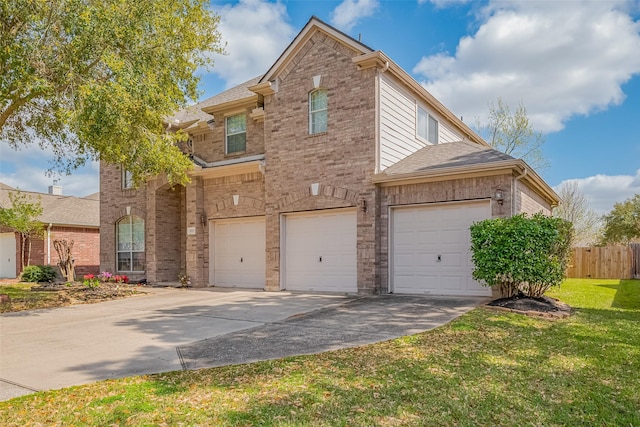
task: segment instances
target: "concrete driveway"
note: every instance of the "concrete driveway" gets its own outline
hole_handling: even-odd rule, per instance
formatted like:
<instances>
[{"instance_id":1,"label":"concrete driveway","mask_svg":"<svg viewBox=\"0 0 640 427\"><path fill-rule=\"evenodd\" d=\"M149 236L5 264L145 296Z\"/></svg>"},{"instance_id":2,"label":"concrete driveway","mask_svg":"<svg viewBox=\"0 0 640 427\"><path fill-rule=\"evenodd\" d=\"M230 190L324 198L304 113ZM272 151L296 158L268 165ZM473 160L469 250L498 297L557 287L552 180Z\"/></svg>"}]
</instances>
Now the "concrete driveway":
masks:
<instances>
[{"instance_id":1,"label":"concrete driveway","mask_svg":"<svg viewBox=\"0 0 640 427\"><path fill-rule=\"evenodd\" d=\"M388 296L360 298L326 294L277 293L237 290L151 288L149 295L95 304L3 314L0 318L0 401L41 390L54 389L106 379L151 373L243 363L298 354L306 354L375 342L426 330L447 322L485 300L476 298L435 298Z\"/></svg>"}]
</instances>

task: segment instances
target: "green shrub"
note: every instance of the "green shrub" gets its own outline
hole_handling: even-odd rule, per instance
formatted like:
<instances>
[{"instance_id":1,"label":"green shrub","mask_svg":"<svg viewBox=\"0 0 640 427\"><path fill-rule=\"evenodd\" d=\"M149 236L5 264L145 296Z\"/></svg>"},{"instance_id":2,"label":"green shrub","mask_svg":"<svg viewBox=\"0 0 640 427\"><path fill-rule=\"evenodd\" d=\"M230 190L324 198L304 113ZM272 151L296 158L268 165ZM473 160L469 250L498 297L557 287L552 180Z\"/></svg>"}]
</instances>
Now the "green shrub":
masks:
<instances>
[{"instance_id":1,"label":"green shrub","mask_svg":"<svg viewBox=\"0 0 640 427\"><path fill-rule=\"evenodd\" d=\"M527 219L526 213L508 218L500 218L482 221L471 225L471 247L475 269L472 275L475 279L488 286L499 285L503 296L509 297L521 292L532 297L540 297L552 286L560 284L564 278L569 255L573 230L571 223L560 218L549 217L538 213Z\"/></svg>"},{"instance_id":2,"label":"green shrub","mask_svg":"<svg viewBox=\"0 0 640 427\"><path fill-rule=\"evenodd\" d=\"M32 265L24 268L21 277L21 281L26 282L50 282L56 279L56 272L54 268L50 266L42 265Z\"/></svg>"}]
</instances>

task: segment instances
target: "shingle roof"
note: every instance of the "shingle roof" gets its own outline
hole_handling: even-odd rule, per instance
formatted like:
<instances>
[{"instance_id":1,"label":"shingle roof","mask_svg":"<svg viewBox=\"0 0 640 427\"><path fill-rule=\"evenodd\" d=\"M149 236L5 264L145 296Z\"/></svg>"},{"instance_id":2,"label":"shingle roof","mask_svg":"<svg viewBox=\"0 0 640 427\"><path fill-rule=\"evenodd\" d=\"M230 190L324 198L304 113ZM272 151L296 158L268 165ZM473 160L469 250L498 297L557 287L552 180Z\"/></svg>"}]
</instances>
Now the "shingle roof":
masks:
<instances>
[{"instance_id":1,"label":"shingle roof","mask_svg":"<svg viewBox=\"0 0 640 427\"><path fill-rule=\"evenodd\" d=\"M256 95L247 88L256 84L262 76L259 76L240 84L216 95L206 99L194 105L188 107L176 113L168 119L169 122L176 121L183 123L193 121L207 121L212 117L208 114L203 112L202 108L223 104L228 102L250 97Z\"/></svg>"},{"instance_id":2,"label":"shingle roof","mask_svg":"<svg viewBox=\"0 0 640 427\"><path fill-rule=\"evenodd\" d=\"M514 160L514 158L497 150L466 141L453 142L426 146L413 154L384 170L387 175L404 174L435 170L443 168L469 166L507 160Z\"/></svg>"},{"instance_id":3,"label":"shingle roof","mask_svg":"<svg viewBox=\"0 0 640 427\"><path fill-rule=\"evenodd\" d=\"M17 190L0 182L0 208L10 206L9 192L19 191L34 202L40 201L43 211L38 220L47 224L80 226L89 227L99 227L100 223L99 216L100 205L99 198L99 192L83 198L73 196L55 195Z\"/></svg>"}]
</instances>

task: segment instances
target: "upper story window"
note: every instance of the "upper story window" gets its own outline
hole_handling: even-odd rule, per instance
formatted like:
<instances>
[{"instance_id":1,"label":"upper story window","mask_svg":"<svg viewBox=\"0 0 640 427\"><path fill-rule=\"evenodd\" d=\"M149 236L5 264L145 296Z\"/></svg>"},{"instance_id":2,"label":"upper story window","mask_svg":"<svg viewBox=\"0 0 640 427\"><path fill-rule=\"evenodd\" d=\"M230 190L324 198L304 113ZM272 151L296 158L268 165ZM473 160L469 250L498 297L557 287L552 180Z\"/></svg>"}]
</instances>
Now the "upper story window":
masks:
<instances>
[{"instance_id":1,"label":"upper story window","mask_svg":"<svg viewBox=\"0 0 640 427\"><path fill-rule=\"evenodd\" d=\"M145 265L145 244L144 221L142 218L130 215L122 218L116 224L117 267L118 272L140 272L144 271Z\"/></svg>"},{"instance_id":2,"label":"upper story window","mask_svg":"<svg viewBox=\"0 0 640 427\"><path fill-rule=\"evenodd\" d=\"M226 153L229 154L238 153L246 151L246 114L237 114L239 115L230 116L225 118L226 140Z\"/></svg>"},{"instance_id":3,"label":"upper story window","mask_svg":"<svg viewBox=\"0 0 640 427\"><path fill-rule=\"evenodd\" d=\"M327 131L327 91L324 89L317 89L310 93L309 98L309 133L312 134L322 133Z\"/></svg>"},{"instance_id":4,"label":"upper story window","mask_svg":"<svg viewBox=\"0 0 640 427\"><path fill-rule=\"evenodd\" d=\"M422 138L433 144L438 144L438 121L432 116L424 109L418 105L417 110L417 135Z\"/></svg>"},{"instance_id":5,"label":"upper story window","mask_svg":"<svg viewBox=\"0 0 640 427\"><path fill-rule=\"evenodd\" d=\"M122 170L122 189L129 189L133 188L133 177L132 172L128 170L123 167Z\"/></svg>"}]
</instances>

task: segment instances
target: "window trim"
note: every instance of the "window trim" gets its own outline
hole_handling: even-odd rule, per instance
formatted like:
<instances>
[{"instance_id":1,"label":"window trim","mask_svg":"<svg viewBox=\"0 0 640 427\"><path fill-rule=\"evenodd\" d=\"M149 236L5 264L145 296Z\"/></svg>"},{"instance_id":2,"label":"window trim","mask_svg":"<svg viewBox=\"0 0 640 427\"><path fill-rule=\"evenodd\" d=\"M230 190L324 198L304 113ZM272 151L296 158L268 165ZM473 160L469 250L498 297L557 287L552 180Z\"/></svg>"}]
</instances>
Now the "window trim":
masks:
<instances>
[{"instance_id":1,"label":"window trim","mask_svg":"<svg viewBox=\"0 0 640 427\"><path fill-rule=\"evenodd\" d=\"M141 253L145 254L145 259L143 263L143 268L146 263L146 246L145 241L146 237L143 233L143 238L142 243L144 247L140 250L134 250L133 245L133 219L137 218L142 221L143 231L146 235L145 222L143 218L133 215L125 215L117 220L115 226L115 250L116 254L115 265L115 269L117 272L136 273L144 273L146 269L138 270L133 270L134 263L133 258L133 253ZM120 234L119 229L120 224L124 223L128 218L129 231L129 235L131 246L128 250L119 250L119 238ZM130 270L120 270L120 259L119 257L121 253L130 255Z\"/></svg>"},{"instance_id":2,"label":"window trim","mask_svg":"<svg viewBox=\"0 0 640 427\"><path fill-rule=\"evenodd\" d=\"M121 186L123 190L127 190L132 189L134 188L133 184L132 173L124 167L122 167L121 170Z\"/></svg>"},{"instance_id":3,"label":"window trim","mask_svg":"<svg viewBox=\"0 0 640 427\"><path fill-rule=\"evenodd\" d=\"M418 103L416 103L415 133L417 139L419 139L435 145L439 144L439 120L433 115L425 108ZM426 136L422 136L420 133L420 113L422 110L426 115ZM429 138L429 134L431 133L431 121L435 122L435 141L431 141Z\"/></svg>"},{"instance_id":4,"label":"window trim","mask_svg":"<svg viewBox=\"0 0 640 427\"><path fill-rule=\"evenodd\" d=\"M246 152L247 140L247 116L245 112L241 113L229 115L225 117L225 155L232 155L244 153ZM244 132L229 133L228 119L233 118L239 116L243 116L245 121L244 128ZM229 136L239 135L241 134L245 134L244 141L244 149L236 151L229 152Z\"/></svg>"},{"instance_id":5,"label":"window trim","mask_svg":"<svg viewBox=\"0 0 640 427\"><path fill-rule=\"evenodd\" d=\"M317 88L310 92L309 91L308 100L309 109L308 116L308 121L309 125L308 127L309 135L315 135L322 134L327 132L328 124L328 93L327 89L323 88ZM324 130L314 131L313 126L313 118L316 114L325 112L326 116L325 126ZM313 95L318 93L324 93L326 104L325 108L313 110L313 104L312 99Z\"/></svg>"}]
</instances>

